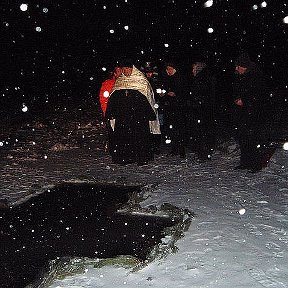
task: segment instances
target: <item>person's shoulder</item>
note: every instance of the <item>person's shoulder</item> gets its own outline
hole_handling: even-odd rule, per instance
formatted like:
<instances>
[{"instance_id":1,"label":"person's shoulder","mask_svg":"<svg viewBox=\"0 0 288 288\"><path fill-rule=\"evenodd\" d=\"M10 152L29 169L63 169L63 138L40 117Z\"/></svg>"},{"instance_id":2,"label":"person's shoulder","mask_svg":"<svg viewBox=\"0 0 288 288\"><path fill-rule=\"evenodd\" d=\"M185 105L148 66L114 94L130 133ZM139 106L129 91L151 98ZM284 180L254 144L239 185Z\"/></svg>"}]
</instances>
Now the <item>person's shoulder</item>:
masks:
<instances>
[{"instance_id":1,"label":"person's shoulder","mask_svg":"<svg viewBox=\"0 0 288 288\"><path fill-rule=\"evenodd\" d=\"M109 85L109 84L113 85L115 83L115 79L107 79L103 81L102 84L103 85Z\"/></svg>"}]
</instances>

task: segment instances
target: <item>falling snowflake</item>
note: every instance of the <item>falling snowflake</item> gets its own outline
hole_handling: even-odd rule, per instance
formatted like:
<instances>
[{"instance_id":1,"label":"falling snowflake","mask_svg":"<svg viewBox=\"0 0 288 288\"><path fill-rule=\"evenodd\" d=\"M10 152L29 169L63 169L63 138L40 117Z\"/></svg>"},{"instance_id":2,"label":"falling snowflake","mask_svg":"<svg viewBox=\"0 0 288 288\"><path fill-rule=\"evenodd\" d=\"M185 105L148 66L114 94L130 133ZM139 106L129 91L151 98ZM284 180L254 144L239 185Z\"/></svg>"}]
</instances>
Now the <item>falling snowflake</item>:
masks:
<instances>
[{"instance_id":1,"label":"falling snowflake","mask_svg":"<svg viewBox=\"0 0 288 288\"><path fill-rule=\"evenodd\" d=\"M208 33L213 33L214 31L214 29L210 27L207 29Z\"/></svg>"},{"instance_id":2,"label":"falling snowflake","mask_svg":"<svg viewBox=\"0 0 288 288\"><path fill-rule=\"evenodd\" d=\"M241 208L239 211L240 216L241 215L244 215L246 212L245 208Z\"/></svg>"},{"instance_id":3,"label":"falling snowflake","mask_svg":"<svg viewBox=\"0 0 288 288\"><path fill-rule=\"evenodd\" d=\"M265 1L264 0L261 4L262 9L263 8L267 7L267 2Z\"/></svg>"},{"instance_id":4,"label":"falling snowflake","mask_svg":"<svg viewBox=\"0 0 288 288\"><path fill-rule=\"evenodd\" d=\"M20 10L25 12L26 11L28 10L28 5L26 4L21 4L20 6Z\"/></svg>"},{"instance_id":5,"label":"falling snowflake","mask_svg":"<svg viewBox=\"0 0 288 288\"><path fill-rule=\"evenodd\" d=\"M204 5L205 8L211 7L213 4L213 0L209 0L205 2Z\"/></svg>"},{"instance_id":6,"label":"falling snowflake","mask_svg":"<svg viewBox=\"0 0 288 288\"><path fill-rule=\"evenodd\" d=\"M28 108L23 102L22 107L22 112L27 112L28 110Z\"/></svg>"}]
</instances>

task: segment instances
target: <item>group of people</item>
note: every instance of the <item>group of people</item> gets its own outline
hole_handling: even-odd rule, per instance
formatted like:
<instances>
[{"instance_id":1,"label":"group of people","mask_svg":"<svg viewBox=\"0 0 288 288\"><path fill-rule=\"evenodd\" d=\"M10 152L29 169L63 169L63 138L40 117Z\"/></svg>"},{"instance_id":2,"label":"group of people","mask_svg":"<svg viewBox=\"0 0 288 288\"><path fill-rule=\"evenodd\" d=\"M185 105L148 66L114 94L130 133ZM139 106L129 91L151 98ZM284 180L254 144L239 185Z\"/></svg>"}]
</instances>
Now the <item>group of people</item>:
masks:
<instances>
[{"instance_id":1,"label":"group of people","mask_svg":"<svg viewBox=\"0 0 288 288\"><path fill-rule=\"evenodd\" d=\"M205 61L194 61L191 65L191 73L192 77L190 81L182 75L175 62L169 61L164 64L163 74L158 75L150 62L141 69L136 68L131 59L123 59L115 68L111 78L103 82L100 91L99 98L104 118L107 124L109 151L113 162L122 165L133 163L144 165L154 159L154 154L160 153L162 142L167 144L172 148L168 155L185 158L187 146L193 150L201 161L210 160L215 146L215 107L216 79L211 73ZM240 163L235 169L247 169L253 172L260 171L265 165L263 158L263 146L265 142L265 135L263 131L265 126L263 104L267 95L266 83L262 73L248 55L243 53L235 61L235 74L231 99L231 120L234 125L235 137L238 141L241 150Z\"/></svg>"}]
</instances>

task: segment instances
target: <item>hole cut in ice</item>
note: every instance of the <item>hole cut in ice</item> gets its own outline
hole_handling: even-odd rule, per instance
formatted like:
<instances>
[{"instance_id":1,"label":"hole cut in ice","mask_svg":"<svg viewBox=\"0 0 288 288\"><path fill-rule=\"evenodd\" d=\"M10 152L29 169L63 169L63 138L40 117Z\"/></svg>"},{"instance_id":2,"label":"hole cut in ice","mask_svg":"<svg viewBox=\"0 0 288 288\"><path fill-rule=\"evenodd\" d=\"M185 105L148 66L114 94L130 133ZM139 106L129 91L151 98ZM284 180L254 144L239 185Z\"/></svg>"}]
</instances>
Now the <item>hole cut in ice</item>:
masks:
<instances>
[{"instance_id":1,"label":"hole cut in ice","mask_svg":"<svg viewBox=\"0 0 288 288\"><path fill-rule=\"evenodd\" d=\"M97 185L93 184L65 183L37 195L17 206L0 211L1 230L0 239L1 243L0 278L0 287L19 288L24 287L38 279L43 271L47 271L49 261L66 257L110 258L120 255L130 255L139 259L145 260L149 252L164 236L164 228L175 225L175 219L167 217L151 217L144 214L118 213L117 209L128 202L130 195L141 191L141 186Z\"/></svg>"}]
</instances>

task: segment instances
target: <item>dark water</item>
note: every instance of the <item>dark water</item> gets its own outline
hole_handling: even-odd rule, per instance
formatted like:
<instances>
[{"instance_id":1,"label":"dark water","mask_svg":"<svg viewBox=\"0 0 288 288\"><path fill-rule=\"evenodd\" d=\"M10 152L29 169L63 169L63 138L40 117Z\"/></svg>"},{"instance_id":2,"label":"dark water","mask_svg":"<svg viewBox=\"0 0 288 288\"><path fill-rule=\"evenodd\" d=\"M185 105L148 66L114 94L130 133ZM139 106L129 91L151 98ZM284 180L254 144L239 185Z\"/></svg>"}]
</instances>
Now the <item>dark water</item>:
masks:
<instances>
[{"instance_id":1,"label":"dark water","mask_svg":"<svg viewBox=\"0 0 288 288\"><path fill-rule=\"evenodd\" d=\"M0 254L0 287L21 288L35 281L42 270L48 268L48 261L56 258L65 256L96 257L103 258L121 255L132 255L144 260L147 254L154 245L158 243L163 236L163 229L174 224L172 220L155 217L122 215L115 213L117 208L128 201L129 193L137 191L141 187L133 186L98 186L87 184L64 184L30 199L26 202L7 211L1 211L1 230L0 239L1 243Z\"/></svg>"}]
</instances>

